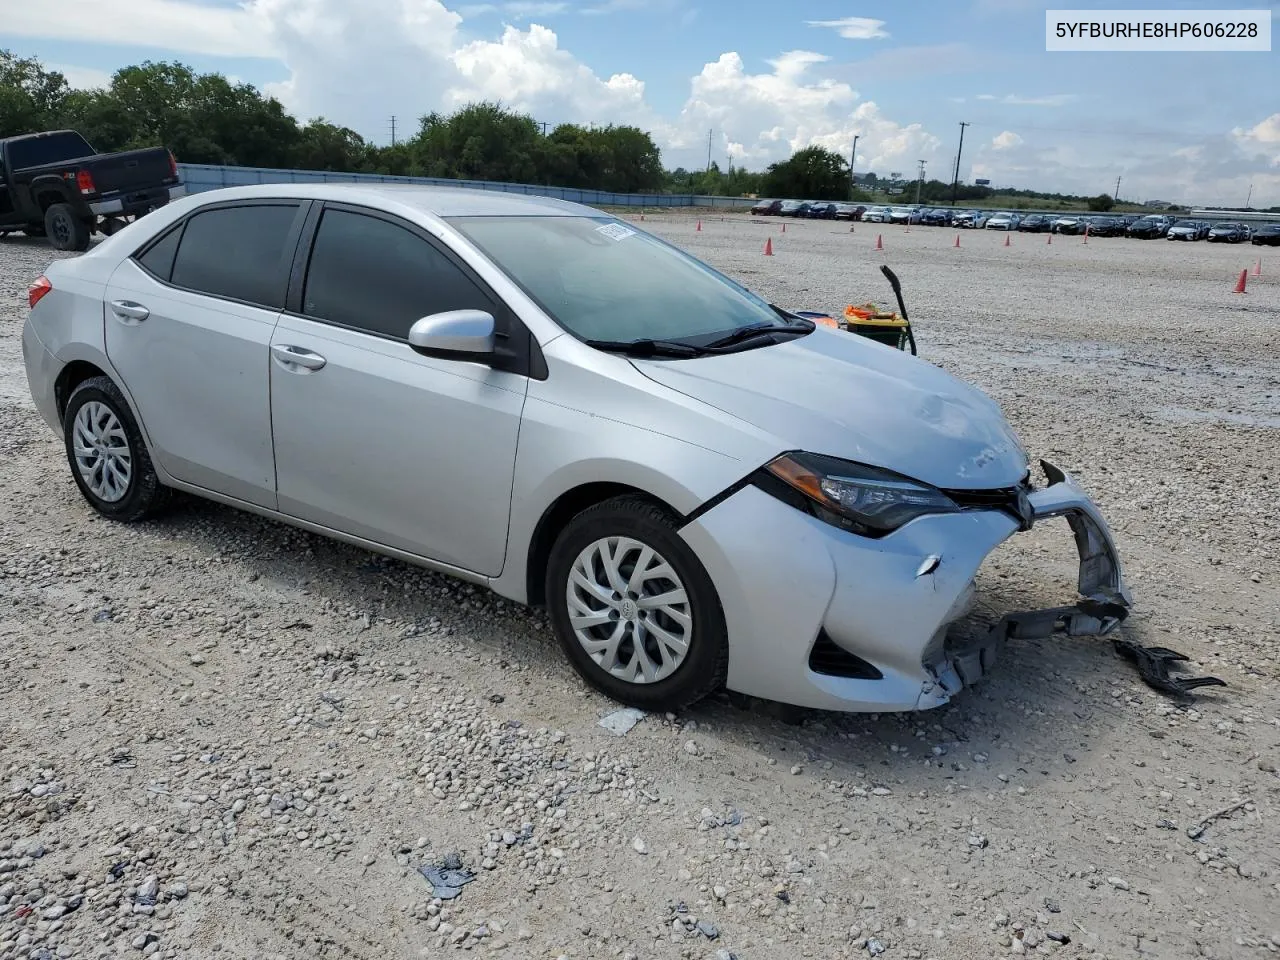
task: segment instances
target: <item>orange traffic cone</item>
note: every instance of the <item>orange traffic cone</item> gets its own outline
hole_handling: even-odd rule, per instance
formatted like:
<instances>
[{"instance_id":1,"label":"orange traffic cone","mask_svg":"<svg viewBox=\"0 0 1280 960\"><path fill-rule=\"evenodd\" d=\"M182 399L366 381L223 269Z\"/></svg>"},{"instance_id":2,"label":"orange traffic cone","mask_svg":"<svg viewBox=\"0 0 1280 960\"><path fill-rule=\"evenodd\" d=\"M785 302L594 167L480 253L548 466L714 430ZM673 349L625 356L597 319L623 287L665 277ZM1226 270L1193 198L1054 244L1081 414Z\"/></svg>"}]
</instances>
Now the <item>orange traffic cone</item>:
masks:
<instances>
[{"instance_id":1,"label":"orange traffic cone","mask_svg":"<svg viewBox=\"0 0 1280 960\"><path fill-rule=\"evenodd\" d=\"M1241 271L1241 273L1233 291L1238 294L1244 294L1246 290L1248 271L1247 267Z\"/></svg>"},{"instance_id":2,"label":"orange traffic cone","mask_svg":"<svg viewBox=\"0 0 1280 960\"><path fill-rule=\"evenodd\" d=\"M878 250L883 250L882 234L877 234L875 249Z\"/></svg>"},{"instance_id":3,"label":"orange traffic cone","mask_svg":"<svg viewBox=\"0 0 1280 960\"><path fill-rule=\"evenodd\" d=\"M955 237L954 244L954 248L960 248L961 245L960 236L958 232Z\"/></svg>"},{"instance_id":4,"label":"orange traffic cone","mask_svg":"<svg viewBox=\"0 0 1280 960\"><path fill-rule=\"evenodd\" d=\"M767 238L764 250L764 256L773 256L773 250L772 245L771 238Z\"/></svg>"},{"instance_id":5,"label":"orange traffic cone","mask_svg":"<svg viewBox=\"0 0 1280 960\"><path fill-rule=\"evenodd\" d=\"M1010 236L1008 232L1006 232L1003 246L1008 247L1011 245Z\"/></svg>"},{"instance_id":6,"label":"orange traffic cone","mask_svg":"<svg viewBox=\"0 0 1280 960\"><path fill-rule=\"evenodd\" d=\"M1261 277L1261 261L1260 256L1255 265L1253 272L1253 277Z\"/></svg>"},{"instance_id":7,"label":"orange traffic cone","mask_svg":"<svg viewBox=\"0 0 1280 960\"><path fill-rule=\"evenodd\" d=\"M696 232L701 232L702 230L702 221L698 219L696 227Z\"/></svg>"}]
</instances>

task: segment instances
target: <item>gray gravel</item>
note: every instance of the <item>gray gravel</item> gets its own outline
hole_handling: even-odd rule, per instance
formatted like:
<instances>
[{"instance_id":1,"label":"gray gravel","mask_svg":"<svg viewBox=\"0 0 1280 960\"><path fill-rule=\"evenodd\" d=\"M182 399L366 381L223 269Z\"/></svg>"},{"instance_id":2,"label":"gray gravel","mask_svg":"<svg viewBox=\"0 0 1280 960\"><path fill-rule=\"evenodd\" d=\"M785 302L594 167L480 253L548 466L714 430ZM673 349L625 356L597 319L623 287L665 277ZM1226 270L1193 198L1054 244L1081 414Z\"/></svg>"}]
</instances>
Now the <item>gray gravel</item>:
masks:
<instances>
[{"instance_id":1,"label":"gray gravel","mask_svg":"<svg viewBox=\"0 0 1280 960\"><path fill-rule=\"evenodd\" d=\"M924 356L981 385L1001 402L1030 449L1077 473L1113 520L1138 605L1126 635L1177 649L1231 684L1182 709L1145 688L1105 642L1089 638L1014 643L992 677L945 709L913 716L812 716L792 727L716 699L681 717L648 714L621 737L598 725L617 706L584 689L561 660L544 619L475 588L225 508L184 499L167 518L131 528L94 520L71 484L61 450L27 400L18 341L27 285L51 256L43 244L0 240L0 957L434 957L464 951L520 958L971 958L1023 953L1077 957L1255 957L1280 950L1280 719L1276 711L1280 446L1280 263L1270 251L1245 297L1229 291L1256 248L1016 235L1007 250L1001 236L944 230L821 223L767 223L666 214L643 223L788 307L837 309L870 298L889 303L877 264L888 261L901 276ZM984 569L974 629L1006 609L1060 602L1072 593L1073 550L1065 527L1043 526L1003 548ZM437 900L419 867L457 862L476 875L453 900Z\"/></svg>"}]
</instances>

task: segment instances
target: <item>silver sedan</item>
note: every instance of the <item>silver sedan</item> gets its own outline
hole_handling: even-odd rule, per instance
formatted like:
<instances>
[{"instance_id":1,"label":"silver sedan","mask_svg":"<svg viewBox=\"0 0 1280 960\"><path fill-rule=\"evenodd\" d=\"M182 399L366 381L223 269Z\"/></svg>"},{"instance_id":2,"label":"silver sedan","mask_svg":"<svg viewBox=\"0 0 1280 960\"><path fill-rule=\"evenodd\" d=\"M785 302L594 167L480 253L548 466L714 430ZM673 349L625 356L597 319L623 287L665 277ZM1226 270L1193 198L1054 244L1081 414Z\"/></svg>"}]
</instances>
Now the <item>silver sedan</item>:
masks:
<instances>
[{"instance_id":1,"label":"silver sedan","mask_svg":"<svg viewBox=\"0 0 1280 960\"><path fill-rule=\"evenodd\" d=\"M721 687L758 697L835 710L905 710L938 706L985 673L1006 635L1107 632L1125 617L1130 602L1108 526L1080 486L1049 464L1044 487L1033 483L1027 455L994 401L929 362L778 308L661 240L596 210L557 201L459 189L341 185L281 185L226 189L183 198L127 227L79 258L55 262L32 286L22 347L32 396L44 419L63 437L72 479L100 515L127 523L159 512L172 490L187 491L485 585L517 602L545 605L567 658L588 682L619 700L645 709L676 710ZM971 609L976 570L998 543L1048 517L1067 518L1082 558L1077 606L1008 617L976 641L960 642L949 629Z\"/></svg>"}]
</instances>

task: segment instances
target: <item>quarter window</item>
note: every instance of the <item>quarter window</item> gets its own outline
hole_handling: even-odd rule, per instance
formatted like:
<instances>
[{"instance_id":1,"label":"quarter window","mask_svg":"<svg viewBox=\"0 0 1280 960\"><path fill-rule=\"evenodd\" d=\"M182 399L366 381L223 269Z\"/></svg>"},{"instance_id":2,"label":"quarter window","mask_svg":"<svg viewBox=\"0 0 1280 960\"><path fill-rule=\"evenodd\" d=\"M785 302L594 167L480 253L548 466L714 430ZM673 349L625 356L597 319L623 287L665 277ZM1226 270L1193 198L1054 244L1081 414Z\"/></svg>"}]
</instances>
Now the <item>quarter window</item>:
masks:
<instances>
[{"instance_id":1,"label":"quarter window","mask_svg":"<svg viewBox=\"0 0 1280 960\"><path fill-rule=\"evenodd\" d=\"M301 310L305 315L372 334L404 340L412 324L422 317L451 310L476 309L494 312L493 302L469 276L443 253L410 230L376 217L335 209L325 210L318 228L307 273Z\"/></svg>"},{"instance_id":2,"label":"quarter window","mask_svg":"<svg viewBox=\"0 0 1280 960\"><path fill-rule=\"evenodd\" d=\"M182 225L180 224L172 228L145 252L136 259L147 271L157 278L165 282L170 282L175 257L182 234Z\"/></svg>"},{"instance_id":3,"label":"quarter window","mask_svg":"<svg viewBox=\"0 0 1280 960\"><path fill-rule=\"evenodd\" d=\"M292 251L285 249L298 211L297 204L263 204L219 208L195 214L186 222L173 264L171 283L196 292L247 302L272 309L283 308Z\"/></svg>"}]
</instances>

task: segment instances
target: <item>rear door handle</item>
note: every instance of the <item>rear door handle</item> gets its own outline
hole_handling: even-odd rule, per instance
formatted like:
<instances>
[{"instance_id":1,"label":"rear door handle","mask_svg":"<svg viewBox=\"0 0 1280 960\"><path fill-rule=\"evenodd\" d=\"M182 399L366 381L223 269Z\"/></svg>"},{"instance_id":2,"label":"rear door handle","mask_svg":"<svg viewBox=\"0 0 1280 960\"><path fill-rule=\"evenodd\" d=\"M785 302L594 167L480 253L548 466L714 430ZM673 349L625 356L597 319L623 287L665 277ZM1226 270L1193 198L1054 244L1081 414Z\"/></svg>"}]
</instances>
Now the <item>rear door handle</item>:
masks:
<instances>
[{"instance_id":1,"label":"rear door handle","mask_svg":"<svg viewBox=\"0 0 1280 960\"><path fill-rule=\"evenodd\" d=\"M111 309L116 316L123 320L131 320L137 322L147 319L149 315L149 309L142 305L132 301L118 300L110 303Z\"/></svg>"},{"instance_id":2,"label":"rear door handle","mask_svg":"<svg viewBox=\"0 0 1280 960\"><path fill-rule=\"evenodd\" d=\"M285 369L291 372L315 371L324 367L327 362L323 356L297 346L276 344L271 346L272 353L277 362Z\"/></svg>"}]
</instances>

